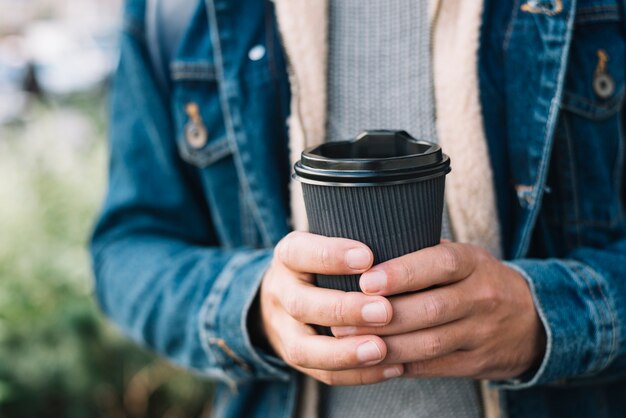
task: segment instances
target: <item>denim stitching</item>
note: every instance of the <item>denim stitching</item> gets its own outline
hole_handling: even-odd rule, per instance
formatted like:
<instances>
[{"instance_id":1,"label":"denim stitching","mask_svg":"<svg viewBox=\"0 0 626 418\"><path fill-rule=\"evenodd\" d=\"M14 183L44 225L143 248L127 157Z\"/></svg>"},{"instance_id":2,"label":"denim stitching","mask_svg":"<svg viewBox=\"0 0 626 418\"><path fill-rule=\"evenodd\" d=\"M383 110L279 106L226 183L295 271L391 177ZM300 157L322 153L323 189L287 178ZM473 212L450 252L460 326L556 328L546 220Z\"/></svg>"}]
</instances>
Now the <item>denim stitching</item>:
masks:
<instances>
[{"instance_id":1,"label":"denim stitching","mask_svg":"<svg viewBox=\"0 0 626 418\"><path fill-rule=\"evenodd\" d=\"M530 212L526 221L526 226L521 234L520 243L516 256L520 256L528 251L530 243L529 237L533 228L528 227L534 225L539 215L539 207L543 197L541 191L546 180L549 162L549 151L552 147L554 140L554 130L556 129L557 117L560 108L559 104L564 90L565 76L571 43L574 24L574 19L570 8L567 12L566 22L567 24L562 33L567 34L565 40L565 44L561 50L561 57L557 64L559 70L556 74L556 89L554 98L551 102L549 111L546 122L543 128L544 145L542 149L542 160L539 167L536 184L538 186L536 190L536 205ZM544 75L542 72L541 78L543 81Z\"/></svg>"},{"instance_id":2,"label":"denim stitching","mask_svg":"<svg viewBox=\"0 0 626 418\"><path fill-rule=\"evenodd\" d=\"M216 81L216 72L213 64L202 62L191 63L187 62L174 62L170 64L170 71L172 80L186 80L184 79L199 80Z\"/></svg>"},{"instance_id":3,"label":"denim stitching","mask_svg":"<svg viewBox=\"0 0 626 418\"><path fill-rule=\"evenodd\" d=\"M243 240L244 246L248 244L247 240L249 235L247 231L247 216L244 199L243 197L244 193L240 186L238 195L239 197L239 217L240 217L239 221L241 228L242 242Z\"/></svg>"},{"instance_id":4,"label":"denim stitching","mask_svg":"<svg viewBox=\"0 0 626 418\"><path fill-rule=\"evenodd\" d=\"M577 25L580 25L588 23L602 23L615 22L619 22L620 20L619 14L615 13L616 14L611 14L605 13L607 14L598 14L585 16L577 17L576 22Z\"/></svg>"},{"instance_id":5,"label":"denim stitching","mask_svg":"<svg viewBox=\"0 0 626 418\"><path fill-rule=\"evenodd\" d=\"M192 60L194 61L186 60L178 60L170 63L170 68L174 71L180 70L185 71L185 70L196 71L204 71L215 72L215 65L205 60Z\"/></svg>"},{"instance_id":6,"label":"denim stitching","mask_svg":"<svg viewBox=\"0 0 626 418\"><path fill-rule=\"evenodd\" d=\"M624 96L625 90L623 85L619 92L605 103L601 103L597 101L593 101L577 94L566 92L565 91L561 105L561 108L581 115L593 120L604 120L614 115L619 109Z\"/></svg>"},{"instance_id":7,"label":"denim stitching","mask_svg":"<svg viewBox=\"0 0 626 418\"><path fill-rule=\"evenodd\" d=\"M223 268L221 273L217 277L200 311L199 323L203 347L207 353L211 353L213 357L222 368L225 376L229 376L228 382L231 389L236 389L236 378L225 371L231 367L225 360L225 355L247 372L251 369L249 365L247 370L239 363L247 364L237 356L240 361L236 361L219 343L224 340L216 336L217 316L219 313L220 304L225 294L226 289L231 282L237 271L248 259L247 254L239 254L232 257ZM212 345L220 348L219 351L212 349Z\"/></svg>"},{"instance_id":8,"label":"denim stitching","mask_svg":"<svg viewBox=\"0 0 626 418\"><path fill-rule=\"evenodd\" d=\"M214 75L198 71L189 71L185 72L183 71L179 71L174 74L173 72L170 78L174 81L194 80L201 81L214 81L216 80Z\"/></svg>"},{"instance_id":9,"label":"denim stitching","mask_svg":"<svg viewBox=\"0 0 626 418\"><path fill-rule=\"evenodd\" d=\"M597 286L597 291L599 293L606 308L606 312L610 318L610 325L604 321L600 321L600 317L598 318L600 323L599 328L602 332L603 337L599 345L601 349L605 344L605 339L611 339L611 345L607 356L598 356L593 365L596 367L590 367L590 371L585 374L592 374L597 371L605 368L615 357L617 348L617 332L615 332L618 324L615 313L603 289L603 281L599 274L589 266L581 263L577 263L571 267L578 275L575 277L581 277L587 285L592 296L597 292L594 290ZM597 284L595 287L591 285L587 277L587 273ZM599 306L594 304L598 313L601 313ZM604 361L604 364L600 363L597 367L596 363ZM606 318L607 314L602 316Z\"/></svg>"},{"instance_id":10,"label":"denim stitching","mask_svg":"<svg viewBox=\"0 0 626 418\"><path fill-rule=\"evenodd\" d=\"M610 100L604 104L600 104L596 101L592 100L580 95L573 93L567 93L567 97L571 97L571 100L576 100L584 103L601 109L607 111L615 111L618 109L614 109L619 103L624 93L624 86L611 100Z\"/></svg>"},{"instance_id":11,"label":"denim stitching","mask_svg":"<svg viewBox=\"0 0 626 418\"><path fill-rule=\"evenodd\" d=\"M236 151L234 161L241 185L247 193L253 194L242 163L236 136L237 136L234 119L236 115L232 110L228 100L223 71L223 59L219 37L219 28L216 8L213 0L205 0L207 11L208 19L210 23L210 31L212 42L214 45L214 56L216 63L216 75L220 89L220 101L224 115L224 120L229 138L234 150ZM264 221L261 211L256 202L252 198L252 203L251 210L258 223L262 237L265 246L271 246L271 234L267 226Z\"/></svg>"},{"instance_id":12,"label":"denim stitching","mask_svg":"<svg viewBox=\"0 0 626 418\"><path fill-rule=\"evenodd\" d=\"M617 223L620 217L613 217L605 221L597 220L574 219L568 220L564 220L563 223L567 225L578 225L597 228L613 228Z\"/></svg>"},{"instance_id":13,"label":"denim stitching","mask_svg":"<svg viewBox=\"0 0 626 418\"><path fill-rule=\"evenodd\" d=\"M601 324L601 317L599 309L599 304L594 290L585 274L582 274L580 263L569 261L567 264L573 278L588 291L590 298L590 303L586 303L592 317L594 324L598 323L594 328L598 330L597 345L601 348L604 344L606 330ZM594 356L594 357L590 364L582 375L592 374L600 369L598 364L601 360L601 356ZM585 282L581 284L581 280Z\"/></svg>"},{"instance_id":14,"label":"denim stitching","mask_svg":"<svg viewBox=\"0 0 626 418\"><path fill-rule=\"evenodd\" d=\"M203 303L198 315L198 328L201 345L210 362L212 358L217 367L210 367L204 370L206 374L215 376L224 380L231 390L236 390L236 380L223 370L219 368L222 362L209 343L214 336L213 325L215 321L215 309L213 309L214 301L217 297L221 297L225 287L220 283L224 280L220 280L221 274L215 282L211 291Z\"/></svg>"},{"instance_id":15,"label":"denim stitching","mask_svg":"<svg viewBox=\"0 0 626 418\"><path fill-rule=\"evenodd\" d=\"M288 381L289 377L288 373L278 369L278 367L265 360L262 355L257 352L252 345L247 333L247 315L242 315L241 320L239 325L243 336L245 349L248 350L250 356L258 366L257 370L260 369L267 374L282 381ZM252 258L255 263L255 272L260 275L256 277L260 280L256 288L260 288L260 283L263 279L264 273L267 268L267 264L272 261L269 257L266 262L265 258L270 256L273 252L273 249L265 249L265 252L257 252ZM256 292L251 292L246 300L242 302L243 312L249 312L256 296ZM257 262L261 259L261 263Z\"/></svg>"},{"instance_id":16,"label":"denim stitching","mask_svg":"<svg viewBox=\"0 0 626 418\"><path fill-rule=\"evenodd\" d=\"M618 195L620 194L623 186L624 164L624 141L625 141L622 123L618 123L618 134L619 138L618 143L618 150L616 158L617 159L614 175L615 188L617 191ZM616 223L624 220L624 210L622 200L618 197L618 204L619 206L618 215L616 218Z\"/></svg>"},{"instance_id":17,"label":"denim stitching","mask_svg":"<svg viewBox=\"0 0 626 418\"><path fill-rule=\"evenodd\" d=\"M227 156L232 152L229 144L225 137L220 138L200 149L193 149L187 142L184 137L184 134L179 134L179 148L182 159L200 168L204 168Z\"/></svg>"},{"instance_id":18,"label":"denim stitching","mask_svg":"<svg viewBox=\"0 0 626 418\"><path fill-rule=\"evenodd\" d=\"M216 317L219 310L218 307L218 303L222 298L228 285L228 279L232 276L232 272L242 263L238 260L244 256L242 255L235 255L225 265L215 281L202 309L206 311L206 315L202 321L207 327L207 334L209 338L216 338L216 335L214 331L216 324Z\"/></svg>"},{"instance_id":19,"label":"denim stitching","mask_svg":"<svg viewBox=\"0 0 626 418\"><path fill-rule=\"evenodd\" d=\"M563 125L565 133L565 139L567 144L569 165L570 165L572 193L574 202L574 215L576 219L580 219L580 207L577 188L576 189L578 175L577 174L575 165L573 159L573 154L574 152L572 144L571 132L569 124L569 120L564 114L563 119ZM576 241L579 247L582 245L582 236L580 226L576 224Z\"/></svg>"},{"instance_id":20,"label":"denim stitching","mask_svg":"<svg viewBox=\"0 0 626 418\"><path fill-rule=\"evenodd\" d=\"M608 366L608 365L615 357L617 353L617 335L619 332L617 316L610 302L603 289L604 281L598 273L589 266L585 265L584 268L589 274L598 284L598 289L606 306L606 309L610 317L611 323L609 328L606 324L607 333L612 337L610 350L603 365L602 369Z\"/></svg>"},{"instance_id":21,"label":"denim stitching","mask_svg":"<svg viewBox=\"0 0 626 418\"><path fill-rule=\"evenodd\" d=\"M586 14L599 13L610 11L618 11L619 9L617 5L600 5L596 6L582 7L577 10L577 15L582 15Z\"/></svg>"},{"instance_id":22,"label":"denim stitching","mask_svg":"<svg viewBox=\"0 0 626 418\"><path fill-rule=\"evenodd\" d=\"M513 31L514 22L516 22L517 18L520 8L520 4L521 0L515 0L513 7L513 12L512 10L511 18L508 24L504 39L503 40L503 51L508 51L509 46Z\"/></svg>"},{"instance_id":23,"label":"denim stitching","mask_svg":"<svg viewBox=\"0 0 626 418\"><path fill-rule=\"evenodd\" d=\"M250 211L248 199L244 191L240 189L240 211L242 230L242 236L244 243L250 247L254 248L256 246L255 231L256 233L254 222L252 218Z\"/></svg>"},{"instance_id":24,"label":"denim stitching","mask_svg":"<svg viewBox=\"0 0 626 418\"><path fill-rule=\"evenodd\" d=\"M619 9L617 5L611 4L609 5L600 5L584 7L577 9L577 15L582 14L586 14L593 13L599 11L613 10L618 11Z\"/></svg>"}]
</instances>

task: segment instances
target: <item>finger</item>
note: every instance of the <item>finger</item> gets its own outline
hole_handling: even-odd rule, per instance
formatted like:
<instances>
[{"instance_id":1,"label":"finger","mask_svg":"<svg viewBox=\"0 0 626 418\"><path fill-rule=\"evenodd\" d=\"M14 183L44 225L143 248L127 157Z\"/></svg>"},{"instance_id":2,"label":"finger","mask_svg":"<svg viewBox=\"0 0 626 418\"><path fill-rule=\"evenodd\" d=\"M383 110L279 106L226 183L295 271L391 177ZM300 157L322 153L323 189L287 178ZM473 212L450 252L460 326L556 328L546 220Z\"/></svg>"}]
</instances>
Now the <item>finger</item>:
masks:
<instances>
[{"instance_id":1,"label":"finger","mask_svg":"<svg viewBox=\"0 0 626 418\"><path fill-rule=\"evenodd\" d=\"M359 385L364 385L377 383L401 376L404 372L404 367L401 363L394 365L380 365L353 370L337 371L324 371L300 368L295 368L300 371L327 385L334 386Z\"/></svg>"},{"instance_id":2,"label":"finger","mask_svg":"<svg viewBox=\"0 0 626 418\"><path fill-rule=\"evenodd\" d=\"M340 339L314 334L312 327L304 325L292 319L283 323L285 328L281 337L282 343L280 348L282 357L290 366L311 369L331 371L346 370L370 366L380 363L385 357L387 353L386 345L380 337L372 336L359 336Z\"/></svg>"},{"instance_id":3,"label":"finger","mask_svg":"<svg viewBox=\"0 0 626 418\"><path fill-rule=\"evenodd\" d=\"M428 360L412 362L405 364L405 371L403 377L417 378L438 377L452 377L475 378L479 379L486 378L483 371L483 363L470 351L456 351L447 355L437 358ZM493 379L499 377L489 377Z\"/></svg>"},{"instance_id":4,"label":"finger","mask_svg":"<svg viewBox=\"0 0 626 418\"><path fill-rule=\"evenodd\" d=\"M387 354L383 362L393 364L427 360L444 356L458 350L465 348L469 341L470 330L467 321L459 321L442 326L405 334L389 336L383 338L387 348Z\"/></svg>"},{"instance_id":5,"label":"finger","mask_svg":"<svg viewBox=\"0 0 626 418\"><path fill-rule=\"evenodd\" d=\"M355 337L340 339L318 335L299 338L292 341L285 346L285 359L289 365L305 368L332 371L352 369L375 365L382 361L387 352L384 342L379 338L371 336Z\"/></svg>"},{"instance_id":6,"label":"finger","mask_svg":"<svg viewBox=\"0 0 626 418\"><path fill-rule=\"evenodd\" d=\"M367 246L357 241L340 238L331 238L303 232L296 231L291 233L280 241L275 250L275 255L285 266L294 271L300 272L326 274L330 275L359 274L370 268L373 262L373 254Z\"/></svg>"},{"instance_id":7,"label":"finger","mask_svg":"<svg viewBox=\"0 0 626 418\"><path fill-rule=\"evenodd\" d=\"M358 292L346 292L335 290L319 288L309 283L297 282L298 283L287 284L284 292L279 296L283 307L287 313L300 322L325 326L353 326L357 325L368 326L385 325L392 319L393 311L391 304L387 299L381 296L368 296Z\"/></svg>"},{"instance_id":8,"label":"finger","mask_svg":"<svg viewBox=\"0 0 626 418\"><path fill-rule=\"evenodd\" d=\"M433 286L445 284L460 280L468 276L474 271L477 254L484 252L476 247L465 244L445 243L396 258L380 264L363 274L360 279L360 286L363 292L367 294L394 295L406 292L423 290Z\"/></svg>"},{"instance_id":9,"label":"finger","mask_svg":"<svg viewBox=\"0 0 626 418\"><path fill-rule=\"evenodd\" d=\"M418 293L393 297L389 299L393 313L393 317L387 325L381 326L357 326L333 327L332 332L337 337L343 337L353 335L377 335L381 336L401 334L442 325L453 322L466 317L472 313L475 308L471 295L462 283L450 285Z\"/></svg>"}]
</instances>

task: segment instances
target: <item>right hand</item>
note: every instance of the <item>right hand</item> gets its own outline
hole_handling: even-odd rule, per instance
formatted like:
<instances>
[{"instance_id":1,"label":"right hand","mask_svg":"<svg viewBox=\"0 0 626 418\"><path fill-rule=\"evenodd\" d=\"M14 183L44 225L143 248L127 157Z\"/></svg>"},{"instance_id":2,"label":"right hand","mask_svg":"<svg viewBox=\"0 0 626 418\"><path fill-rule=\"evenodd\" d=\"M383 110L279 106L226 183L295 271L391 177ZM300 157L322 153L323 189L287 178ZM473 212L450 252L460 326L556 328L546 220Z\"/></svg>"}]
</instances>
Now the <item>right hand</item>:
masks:
<instances>
[{"instance_id":1,"label":"right hand","mask_svg":"<svg viewBox=\"0 0 626 418\"><path fill-rule=\"evenodd\" d=\"M363 335L340 338L318 335L310 324L325 326L383 326L391 321L393 312L390 302L383 296L368 296L360 292L347 292L319 288L314 285L314 273L330 275L361 274L372 266L373 254L367 246L360 242L339 238L330 238L303 232L292 232L276 245L273 260L263 279L260 292L260 307L263 331L272 348L290 366L328 385L356 385L377 383L403 374L403 364L381 364L387 353L386 345L380 337L373 335Z\"/></svg>"}]
</instances>

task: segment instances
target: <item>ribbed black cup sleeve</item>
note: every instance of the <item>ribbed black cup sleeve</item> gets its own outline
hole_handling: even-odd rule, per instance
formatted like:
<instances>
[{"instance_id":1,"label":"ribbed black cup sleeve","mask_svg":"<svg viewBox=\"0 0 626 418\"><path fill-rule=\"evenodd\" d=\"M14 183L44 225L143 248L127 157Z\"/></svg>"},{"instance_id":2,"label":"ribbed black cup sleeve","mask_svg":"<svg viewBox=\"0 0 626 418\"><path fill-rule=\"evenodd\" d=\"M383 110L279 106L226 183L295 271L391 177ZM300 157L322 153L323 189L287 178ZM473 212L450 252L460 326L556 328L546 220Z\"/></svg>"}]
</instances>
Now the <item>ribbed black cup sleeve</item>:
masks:
<instances>
[{"instance_id":1,"label":"ribbed black cup sleeve","mask_svg":"<svg viewBox=\"0 0 626 418\"><path fill-rule=\"evenodd\" d=\"M324 236L350 238L364 243L370 247L374 254L375 264L424 248L438 244L441 234L445 181L445 173L431 179L395 185L348 187L308 184L302 184L303 192L310 232ZM316 275L317 286L346 291L360 291L358 275L340 276Z\"/></svg>"}]
</instances>

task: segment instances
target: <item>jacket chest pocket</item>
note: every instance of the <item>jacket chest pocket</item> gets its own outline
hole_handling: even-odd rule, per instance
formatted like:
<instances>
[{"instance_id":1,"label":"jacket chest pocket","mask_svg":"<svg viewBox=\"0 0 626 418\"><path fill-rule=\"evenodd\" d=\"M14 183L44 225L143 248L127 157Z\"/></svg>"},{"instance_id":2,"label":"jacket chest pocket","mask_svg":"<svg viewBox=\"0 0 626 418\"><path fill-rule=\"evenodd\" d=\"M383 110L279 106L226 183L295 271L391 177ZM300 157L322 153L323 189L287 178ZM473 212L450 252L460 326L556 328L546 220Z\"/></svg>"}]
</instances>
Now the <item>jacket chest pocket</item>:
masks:
<instances>
[{"instance_id":1,"label":"jacket chest pocket","mask_svg":"<svg viewBox=\"0 0 626 418\"><path fill-rule=\"evenodd\" d=\"M624 141L621 122L621 113L624 97L625 47L623 30L624 24L620 8L615 0L602 2L584 0L579 3L567 71L559 123L557 128L551 168L548 179L549 192L546 196L545 202L550 221L563 227L568 241L572 246L585 245L602 245L608 231L622 221L622 211L619 194L623 167L623 155Z\"/></svg>"},{"instance_id":2,"label":"jacket chest pocket","mask_svg":"<svg viewBox=\"0 0 626 418\"><path fill-rule=\"evenodd\" d=\"M257 226L254 221L250 206L250 198L241 188L239 175L234 162L234 154L226 130L226 120L223 113L218 84L212 63L205 61L176 61L170 65L170 74L172 86L171 95L171 102L175 123L176 140L180 157L187 163L199 170L201 181L213 221L222 246L229 248L244 246L257 247L260 240Z\"/></svg>"},{"instance_id":3,"label":"jacket chest pocket","mask_svg":"<svg viewBox=\"0 0 626 418\"><path fill-rule=\"evenodd\" d=\"M176 125L177 144L181 157L190 164L203 168L225 157L231 153L225 130L224 118L221 106L214 66L209 62L202 61L184 62L179 61L171 64L170 69L172 84L173 113L175 117Z\"/></svg>"}]
</instances>

